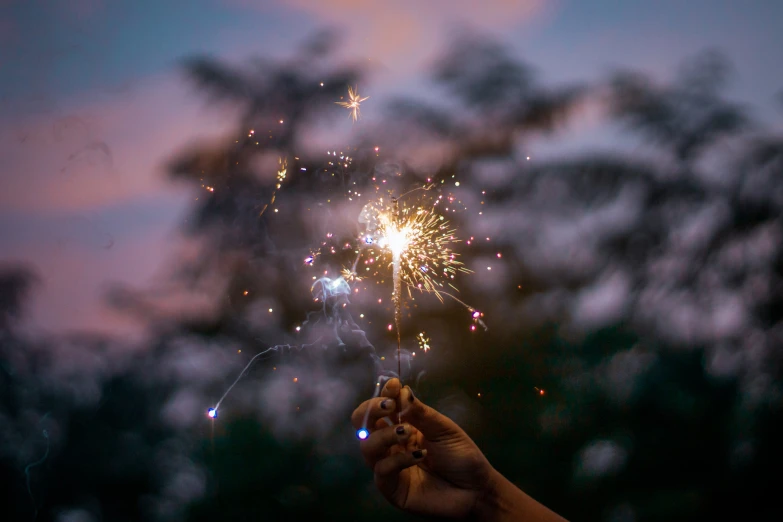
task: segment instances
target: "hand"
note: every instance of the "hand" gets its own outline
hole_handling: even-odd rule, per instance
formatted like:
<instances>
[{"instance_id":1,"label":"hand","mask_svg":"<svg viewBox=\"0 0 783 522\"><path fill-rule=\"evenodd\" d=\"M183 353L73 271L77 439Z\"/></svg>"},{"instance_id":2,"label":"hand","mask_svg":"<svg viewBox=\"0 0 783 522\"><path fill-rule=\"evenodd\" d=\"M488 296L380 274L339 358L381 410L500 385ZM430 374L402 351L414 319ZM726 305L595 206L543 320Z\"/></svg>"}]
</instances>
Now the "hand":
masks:
<instances>
[{"instance_id":1,"label":"hand","mask_svg":"<svg viewBox=\"0 0 783 522\"><path fill-rule=\"evenodd\" d=\"M369 437L361 442L361 451L367 463L374 471L374 480L381 493L396 507L417 514L454 518L465 518L475 513L481 501L492 488L496 473L481 451L462 429L451 420L418 400L408 386L401 388L399 379L391 379L386 383L379 397L364 402L352 414L352 423L355 429L366 427L370 432ZM399 412L402 424L390 426L385 419Z\"/></svg>"}]
</instances>

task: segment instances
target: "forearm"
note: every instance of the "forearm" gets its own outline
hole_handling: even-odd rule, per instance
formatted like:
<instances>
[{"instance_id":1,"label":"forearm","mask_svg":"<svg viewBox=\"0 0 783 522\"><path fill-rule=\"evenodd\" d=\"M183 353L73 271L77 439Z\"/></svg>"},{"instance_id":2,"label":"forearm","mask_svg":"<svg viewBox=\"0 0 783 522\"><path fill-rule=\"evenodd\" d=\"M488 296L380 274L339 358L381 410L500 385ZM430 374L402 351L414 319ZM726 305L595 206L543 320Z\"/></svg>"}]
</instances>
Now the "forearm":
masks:
<instances>
[{"instance_id":1,"label":"forearm","mask_svg":"<svg viewBox=\"0 0 783 522\"><path fill-rule=\"evenodd\" d=\"M487 490L477 503L474 515L475 520L482 522L565 522L564 519L526 494L499 473L493 469Z\"/></svg>"}]
</instances>

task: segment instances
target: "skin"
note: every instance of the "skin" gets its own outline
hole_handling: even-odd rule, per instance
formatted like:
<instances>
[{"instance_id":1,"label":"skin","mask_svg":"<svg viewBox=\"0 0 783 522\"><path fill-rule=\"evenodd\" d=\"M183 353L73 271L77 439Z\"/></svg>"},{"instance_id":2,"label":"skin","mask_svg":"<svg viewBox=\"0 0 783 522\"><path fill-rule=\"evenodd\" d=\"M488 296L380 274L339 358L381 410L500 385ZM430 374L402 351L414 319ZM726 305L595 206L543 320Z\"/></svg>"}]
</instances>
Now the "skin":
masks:
<instances>
[{"instance_id":1,"label":"skin","mask_svg":"<svg viewBox=\"0 0 783 522\"><path fill-rule=\"evenodd\" d=\"M520 490L496 471L470 437L454 422L416 398L409 386L401 387L399 379L391 379L385 385L379 397L364 401L352 414L352 425L357 429L366 426L371 433L369 437L360 443L361 452L367 464L374 472L374 481L379 490L390 503L403 510L414 514L455 519L470 519L501 522L515 520L551 522L565 520L537 502ZM385 417L398 418L402 423L390 426Z\"/></svg>"}]
</instances>

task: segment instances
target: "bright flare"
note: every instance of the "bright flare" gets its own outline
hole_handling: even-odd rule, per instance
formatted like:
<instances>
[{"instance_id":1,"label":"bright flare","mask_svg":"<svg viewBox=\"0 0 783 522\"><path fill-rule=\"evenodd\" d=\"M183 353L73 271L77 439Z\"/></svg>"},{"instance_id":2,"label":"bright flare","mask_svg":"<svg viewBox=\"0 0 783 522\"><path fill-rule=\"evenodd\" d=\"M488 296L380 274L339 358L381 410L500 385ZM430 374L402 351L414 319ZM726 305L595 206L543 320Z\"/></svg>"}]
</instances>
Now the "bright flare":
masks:
<instances>
[{"instance_id":1,"label":"bright flare","mask_svg":"<svg viewBox=\"0 0 783 522\"><path fill-rule=\"evenodd\" d=\"M454 236L454 231L443 217L431 210L424 207L401 206L397 212L392 208L384 208L377 214L377 229L373 235L377 238L377 246L383 249L377 256L383 258L385 253L390 254L389 264L391 265L395 287L404 283L409 289L413 288L423 291L433 293L442 301L441 290L444 286L444 282L453 289L458 290L448 281L458 272L470 273L456 257L449 245L460 242ZM398 293L397 287L394 294Z\"/></svg>"}]
</instances>

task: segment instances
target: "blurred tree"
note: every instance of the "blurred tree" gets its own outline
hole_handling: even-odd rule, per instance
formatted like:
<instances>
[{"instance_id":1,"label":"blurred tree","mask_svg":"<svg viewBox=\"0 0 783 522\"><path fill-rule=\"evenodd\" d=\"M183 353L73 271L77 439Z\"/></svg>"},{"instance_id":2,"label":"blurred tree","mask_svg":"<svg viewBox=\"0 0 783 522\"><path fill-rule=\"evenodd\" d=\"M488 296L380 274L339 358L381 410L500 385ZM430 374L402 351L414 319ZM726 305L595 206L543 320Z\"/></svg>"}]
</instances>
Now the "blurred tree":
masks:
<instances>
[{"instance_id":1,"label":"blurred tree","mask_svg":"<svg viewBox=\"0 0 783 522\"><path fill-rule=\"evenodd\" d=\"M666 86L658 86L648 77L640 73L620 72L612 79L610 103L615 116L660 145L677 160L686 165L696 160L703 151L722 138L737 135L750 125L745 108L722 98L721 94L729 75L730 67L726 58L716 51L707 51L685 62L673 84Z\"/></svg>"},{"instance_id":2,"label":"blurred tree","mask_svg":"<svg viewBox=\"0 0 783 522\"><path fill-rule=\"evenodd\" d=\"M183 225L192 249L177 262L172 278L151 291L114 290L112 302L149 322L154 339L146 353L100 382L99 405L61 401L62 416L71 419L53 467L62 490L48 489L47 506L79 505L79 494L98 499L104 518L174 517L184 505L191 520L279 518L400 519L374 491L353 444L346 413L374 387L360 334L333 350L284 351L225 415L209 434L175 416L204 395L221 396L225 384L202 373L213 369L227 380L259 349L275 343L302 344L312 332L293 330L316 308L309 290L316 270L302 262L319 245L317 273L349 263L355 254L342 246L357 236L358 194L368 193L380 179L398 187L407 180L433 179L441 195L470 202L470 209L448 215L463 234L482 238L461 251L469 267L495 258L500 283L481 273L467 280L462 295L486 312L491 328L486 334L460 335L464 310L445 306L434 312L422 300L408 302L405 332L440 331L424 364L429 374L416 384L426 399L464 424L496 466L529 493L570 518L589 520L689 520L755 512L771 517L776 511L766 478L781 457L780 433L781 258L783 142L721 94L730 69L722 57L710 52L688 62L670 84L658 85L639 73L619 72L609 79L608 118L654 144L658 161L619 151L543 162L522 161L517 152L533 138L552 135L578 108L605 92L580 86L539 86L533 71L490 40L474 36L455 42L433 71L432 82L443 94L437 103L408 99L393 101L381 125L360 128L355 143L338 147L328 156L309 150L308 133L343 111L334 104L360 76L360 68L335 69L329 60L334 36L324 32L286 61L259 60L239 69L205 57L184 62L185 73L211 101L240 111L237 129L221 143L199 143L173 156L169 176L193 189L194 202ZM1 280L3 325L14 317L31 278L16 272ZM366 302L364 326L380 351L393 344L385 332L389 311ZM32 373L63 378L55 356L30 355ZM78 368L105 355L109 343L81 339L87 356L71 366ZM34 380L8 374L9 390L36 389ZM67 388L92 390L69 365ZM287 388L289 367L313 377ZM149 513L133 502L142 495L158 495ZM357 396L336 398L347 382L355 384ZM207 467L206 490L198 495L201 466ZM3 411L8 418L23 418L17 406ZM208 302L195 313L190 307L197 297ZM266 320L271 301L279 321ZM173 428L165 422L172 416L186 427ZM122 455L121 470L112 466L113 455ZM57 397L37 398L36 409ZM7 467L19 485L20 469ZM173 293L186 297L170 305Z\"/></svg>"},{"instance_id":3,"label":"blurred tree","mask_svg":"<svg viewBox=\"0 0 783 522\"><path fill-rule=\"evenodd\" d=\"M767 291L780 285L780 249L774 246L781 223L780 195L774 188L780 172L780 141L750 120L745 109L721 96L731 67L720 55L710 51L686 62L671 84L659 86L640 73L618 72L610 79L609 116L657 146L664 161L642 160L619 152L528 164L517 161L516 152L529 138L553 133L585 101L601 92L580 86L553 88L538 86L531 68L510 57L501 46L477 36L455 42L433 70L434 84L452 95L438 104L407 99L392 101L382 126L365 131L355 147L339 154L354 157L353 164L323 169L323 159L307 156L302 133L357 73L312 73L313 64L304 59L278 65L258 61L259 71L248 75L207 60L190 61L189 73L208 92L245 108L236 140L223 147L190 151L172 164L172 175L205 189L189 221L191 233L205 240L200 276L222 268L230 278L213 335L230 336L247 317L237 314L265 295L282 299L290 325L308 309L297 265L314 239L312 222L303 220L315 203L346 195L346 185L360 193L369 190L385 160L395 161L394 173L438 182L458 175L469 186L489 159L511 173L504 185L485 194L484 214L504 223L484 230L464 213L452 219L464 231L492 233L493 244L475 245L465 253L468 265L501 249L508 268L508 289L494 291L492 303L480 290L466 290L467 299L488 302L484 311L502 327L490 331L477 351L473 341L449 337L449 360L431 368L425 391L436 397L458 384L460 390L480 391L484 422L471 428L498 467L534 495L569 516L583 518L687 519L706 514L716 515L754 497L749 488L737 486L737 470L757 467L764 458L754 453L737 468L737 448L747 440L764 441L747 395L759 381L779 373L780 359L768 348L780 334L779 293ZM288 158L287 196L277 215L257 215L273 189L259 181L257 158L270 153ZM411 152L446 144L433 171L419 172ZM436 317L422 312L409 318L413 328L426 327L432 320L455 324L461 317L446 309ZM339 252L320 261L338 266L347 258ZM744 495L728 503L722 493L734 487ZM383 143L384 159L366 152ZM318 231L353 229L345 223ZM329 503L329 513L343 512L341 507ZM275 130L278 119L293 123ZM319 487L303 478L310 493ZM729 140L741 153L724 149ZM332 220L328 204L321 215ZM336 246L351 235L334 238ZM247 288L252 297L241 302Z\"/></svg>"},{"instance_id":4,"label":"blurred tree","mask_svg":"<svg viewBox=\"0 0 783 522\"><path fill-rule=\"evenodd\" d=\"M38 282L38 278L30 268L23 266L6 266L0 268L0 332L8 332L11 328L14 322L18 320L23 314L22 306L29 294L34 283Z\"/></svg>"}]
</instances>

